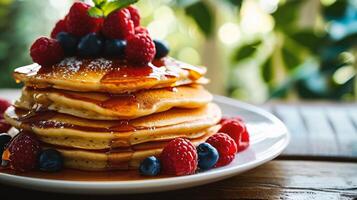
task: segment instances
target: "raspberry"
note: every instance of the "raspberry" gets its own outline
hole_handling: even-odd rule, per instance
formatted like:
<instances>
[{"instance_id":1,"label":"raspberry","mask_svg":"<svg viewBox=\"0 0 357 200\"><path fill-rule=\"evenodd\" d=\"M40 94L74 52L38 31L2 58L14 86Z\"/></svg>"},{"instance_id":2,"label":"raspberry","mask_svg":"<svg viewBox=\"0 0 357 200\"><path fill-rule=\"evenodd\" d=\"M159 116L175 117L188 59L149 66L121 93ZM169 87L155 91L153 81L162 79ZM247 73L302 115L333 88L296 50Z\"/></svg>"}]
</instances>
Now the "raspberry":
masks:
<instances>
[{"instance_id":1,"label":"raspberry","mask_svg":"<svg viewBox=\"0 0 357 200\"><path fill-rule=\"evenodd\" d=\"M82 2L77 2L72 5L72 6L66 18L66 28L68 32L76 36L83 36L87 34L92 32L96 32L100 31L103 22L103 18L96 18L89 16L88 11L91 7L89 5Z\"/></svg>"},{"instance_id":2,"label":"raspberry","mask_svg":"<svg viewBox=\"0 0 357 200\"><path fill-rule=\"evenodd\" d=\"M198 158L195 146L188 140L182 138L178 138L171 141L166 145L161 154L160 157L162 168L163 173L180 176L183 175L187 175L195 173L198 163Z\"/></svg>"},{"instance_id":3,"label":"raspberry","mask_svg":"<svg viewBox=\"0 0 357 200\"><path fill-rule=\"evenodd\" d=\"M231 155L228 155L220 156L218 161L217 162L214 167L219 167L227 165L233 161L235 157L235 154Z\"/></svg>"},{"instance_id":4,"label":"raspberry","mask_svg":"<svg viewBox=\"0 0 357 200\"><path fill-rule=\"evenodd\" d=\"M40 150L40 144L35 135L31 133L24 132L20 132L10 143L8 147L5 151L3 155L3 160L8 160L11 168L17 171L23 172L31 170L35 168L37 164L37 161Z\"/></svg>"},{"instance_id":5,"label":"raspberry","mask_svg":"<svg viewBox=\"0 0 357 200\"><path fill-rule=\"evenodd\" d=\"M221 124L222 126L218 132L226 133L228 135L235 141L238 146L240 142L242 133L245 132L246 128L244 124L241 122L234 120L226 120L225 122Z\"/></svg>"},{"instance_id":6,"label":"raspberry","mask_svg":"<svg viewBox=\"0 0 357 200\"><path fill-rule=\"evenodd\" d=\"M132 6L131 6L127 7L127 8L130 13L131 19L133 21L134 27L138 27L140 24L140 15L138 9Z\"/></svg>"},{"instance_id":7,"label":"raspberry","mask_svg":"<svg viewBox=\"0 0 357 200\"><path fill-rule=\"evenodd\" d=\"M67 32L66 23L64 19L60 20L56 23L55 27L52 30L51 34L51 38L55 39L58 33L63 32Z\"/></svg>"},{"instance_id":8,"label":"raspberry","mask_svg":"<svg viewBox=\"0 0 357 200\"><path fill-rule=\"evenodd\" d=\"M240 116L236 116L234 117L223 117L220 121L219 123L222 124L227 121L232 120L243 121L242 118L238 117Z\"/></svg>"},{"instance_id":9,"label":"raspberry","mask_svg":"<svg viewBox=\"0 0 357 200\"><path fill-rule=\"evenodd\" d=\"M219 159L216 164L215 167L223 166L229 164L234 158L237 151L237 145L233 139L228 135L224 133L217 133L212 136L208 138L206 142L210 144L217 149L217 150L219 154Z\"/></svg>"},{"instance_id":10,"label":"raspberry","mask_svg":"<svg viewBox=\"0 0 357 200\"><path fill-rule=\"evenodd\" d=\"M127 46L125 50L125 54L127 59L130 63L139 64L146 64L151 61L152 61L156 53L155 45L153 41L150 37L149 35L143 34L137 34L139 35L134 35L128 38L127 42Z\"/></svg>"},{"instance_id":11,"label":"raspberry","mask_svg":"<svg viewBox=\"0 0 357 200\"><path fill-rule=\"evenodd\" d=\"M149 33L147 29L143 27L139 26L137 27L135 27L135 34L145 34L149 35Z\"/></svg>"},{"instance_id":12,"label":"raspberry","mask_svg":"<svg viewBox=\"0 0 357 200\"><path fill-rule=\"evenodd\" d=\"M104 21L103 26L102 32L107 38L114 39L125 39L134 34L134 26L133 22L130 18L130 12L126 9L122 9L111 13Z\"/></svg>"},{"instance_id":13,"label":"raspberry","mask_svg":"<svg viewBox=\"0 0 357 200\"><path fill-rule=\"evenodd\" d=\"M233 118L227 118L220 121L224 121L221 124L222 126L220 130L217 132L222 132L228 134L236 143L238 148L238 152L242 151L248 147L249 145L249 135L246 127L244 123L241 118L237 117Z\"/></svg>"},{"instance_id":14,"label":"raspberry","mask_svg":"<svg viewBox=\"0 0 357 200\"><path fill-rule=\"evenodd\" d=\"M30 50L30 54L32 58L33 61L41 65L45 65L45 66L54 64L60 61L64 58L64 53L62 48L60 44L56 40L44 37L37 39L32 45Z\"/></svg>"},{"instance_id":15,"label":"raspberry","mask_svg":"<svg viewBox=\"0 0 357 200\"><path fill-rule=\"evenodd\" d=\"M5 111L10 105L10 104L7 100L1 99L0 100L0 119L3 118L3 114Z\"/></svg>"},{"instance_id":16,"label":"raspberry","mask_svg":"<svg viewBox=\"0 0 357 200\"><path fill-rule=\"evenodd\" d=\"M0 119L0 133L4 133L8 132L11 127L11 125L7 123L4 119Z\"/></svg>"}]
</instances>

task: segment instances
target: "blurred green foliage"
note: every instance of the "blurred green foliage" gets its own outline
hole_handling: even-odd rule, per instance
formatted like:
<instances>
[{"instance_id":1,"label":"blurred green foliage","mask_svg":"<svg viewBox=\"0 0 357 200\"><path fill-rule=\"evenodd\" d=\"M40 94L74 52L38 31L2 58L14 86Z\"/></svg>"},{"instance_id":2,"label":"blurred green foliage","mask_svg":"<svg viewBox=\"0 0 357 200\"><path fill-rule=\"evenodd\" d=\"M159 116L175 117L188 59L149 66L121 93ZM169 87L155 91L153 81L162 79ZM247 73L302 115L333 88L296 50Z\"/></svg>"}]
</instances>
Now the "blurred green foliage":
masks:
<instances>
[{"instance_id":1,"label":"blurred green foliage","mask_svg":"<svg viewBox=\"0 0 357 200\"><path fill-rule=\"evenodd\" d=\"M276 11L271 14L274 20L275 24L272 34L275 42L273 45L274 50L265 59L260 65L262 78L267 85L269 90L269 98L285 98L291 96L298 96L299 98L314 99L351 99L355 94L354 87L356 76L356 65L355 61L357 42L357 2L350 0L329 1L333 3L328 5L321 3L318 8L318 17L321 17L320 26L305 27L298 24L302 14L302 6L310 0L288 0L280 2ZM221 0L217 1L177 0L177 5L184 5L188 16L193 18L202 32L209 38L212 34L216 15L221 13L214 13L209 9L216 4L227 3L234 7L238 10L237 16L239 17L239 9L247 0ZM244 62L247 59L254 59L256 54L265 42L263 37L236 47L232 54L232 73L237 66L236 63ZM234 77L229 80L228 92L233 96L235 91L239 90L239 85ZM279 78L280 73L284 73L283 79Z\"/></svg>"}]
</instances>

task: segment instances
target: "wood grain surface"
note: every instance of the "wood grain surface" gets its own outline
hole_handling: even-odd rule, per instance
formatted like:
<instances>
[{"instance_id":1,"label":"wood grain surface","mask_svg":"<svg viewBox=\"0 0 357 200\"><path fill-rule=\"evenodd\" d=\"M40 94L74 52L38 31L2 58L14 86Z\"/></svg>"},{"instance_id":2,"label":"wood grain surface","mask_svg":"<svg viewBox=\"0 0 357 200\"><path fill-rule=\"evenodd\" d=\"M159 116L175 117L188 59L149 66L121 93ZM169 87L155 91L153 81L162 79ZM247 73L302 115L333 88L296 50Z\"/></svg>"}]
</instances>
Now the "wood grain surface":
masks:
<instances>
[{"instance_id":1,"label":"wood grain surface","mask_svg":"<svg viewBox=\"0 0 357 200\"><path fill-rule=\"evenodd\" d=\"M342 199L351 200L357 198L357 163L335 162L309 161L279 161L272 161L264 165L245 173L223 181L198 187L182 190L148 194L106 196L66 195L25 190L6 186L0 186L1 199L15 199L21 196L39 196L44 199L58 200L85 199L87 200L96 199L104 200L107 199L143 199L147 200L152 199L160 200L183 199L285 199L289 200L302 199L325 199L334 200Z\"/></svg>"}]
</instances>

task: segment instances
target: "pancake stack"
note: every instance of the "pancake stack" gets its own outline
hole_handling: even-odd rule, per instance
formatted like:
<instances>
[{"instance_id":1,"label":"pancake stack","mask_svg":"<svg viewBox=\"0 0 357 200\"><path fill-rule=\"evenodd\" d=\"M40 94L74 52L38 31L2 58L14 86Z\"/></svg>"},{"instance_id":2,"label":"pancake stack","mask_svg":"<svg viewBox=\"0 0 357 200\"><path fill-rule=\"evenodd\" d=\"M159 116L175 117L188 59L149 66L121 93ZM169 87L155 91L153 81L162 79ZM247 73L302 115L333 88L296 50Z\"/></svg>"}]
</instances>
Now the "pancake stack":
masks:
<instances>
[{"instance_id":1,"label":"pancake stack","mask_svg":"<svg viewBox=\"0 0 357 200\"><path fill-rule=\"evenodd\" d=\"M16 81L25 83L21 97L5 113L6 120L17 129L34 133L42 143L44 148L53 148L59 151L63 155L66 167L76 169L92 171L123 170L137 168L142 160L150 155L158 156L167 142L175 138L182 137L187 138L197 145L203 142L218 130L217 124L221 118L221 112L218 106L212 103L212 95L201 86L208 81L204 77L206 69L202 67L193 66L168 57L157 59L144 66L133 66L120 59L69 57L54 65L43 67L36 63L16 69L14 75Z\"/></svg>"}]
</instances>

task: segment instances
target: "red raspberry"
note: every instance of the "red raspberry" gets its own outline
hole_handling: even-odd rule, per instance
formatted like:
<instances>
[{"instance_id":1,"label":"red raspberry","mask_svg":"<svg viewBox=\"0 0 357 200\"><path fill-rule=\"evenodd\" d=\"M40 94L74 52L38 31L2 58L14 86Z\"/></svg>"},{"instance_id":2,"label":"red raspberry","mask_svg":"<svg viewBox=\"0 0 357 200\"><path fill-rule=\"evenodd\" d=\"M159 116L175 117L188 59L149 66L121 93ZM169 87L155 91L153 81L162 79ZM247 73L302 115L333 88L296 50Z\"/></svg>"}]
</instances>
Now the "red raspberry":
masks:
<instances>
[{"instance_id":1,"label":"red raspberry","mask_svg":"<svg viewBox=\"0 0 357 200\"><path fill-rule=\"evenodd\" d=\"M6 110L11 104L6 100L2 99L0 99L0 119L3 118L3 114Z\"/></svg>"},{"instance_id":2,"label":"red raspberry","mask_svg":"<svg viewBox=\"0 0 357 200\"><path fill-rule=\"evenodd\" d=\"M237 118L234 118L224 119L222 123L221 122L222 127L221 128L218 132L222 132L228 134L236 143L238 148L238 152L242 151L248 147L249 145L249 135L246 127L244 123L241 118L235 117Z\"/></svg>"},{"instance_id":3,"label":"red raspberry","mask_svg":"<svg viewBox=\"0 0 357 200\"><path fill-rule=\"evenodd\" d=\"M149 35L149 33L147 29L141 26L137 26L139 27L135 27L135 34L145 34Z\"/></svg>"},{"instance_id":4,"label":"red raspberry","mask_svg":"<svg viewBox=\"0 0 357 200\"><path fill-rule=\"evenodd\" d=\"M214 167L219 167L227 165L233 161L235 157L235 154L231 154L233 155L228 155L220 156L218 161L217 162Z\"/></svg>"},{"instance_id":5,"label":"red raspberry","mask_svg":"<svg viewBox=\"0 0 357 200\"><path fill-rule=\"evenodd\" d=\"M192 174L196 172L198 162L197 160L198 158L195 146L187 139L179 138L175 138L177 139L172 140L166 145L161 154L160 158L162 166L162 170L164 173L179 176Z\"/></svg>"},{"instance_id":6,"label":"red raspberry","mask_svg":"<svg viewBox=\"0 0 357 200\"><path fill-rule=\"evenodd\" d=\"M111 13L104 21L103 26L102 32L107 38L116 39L125 39L134 34L134 26L133 22L130 18L130 12L126 9L122 9Z\"/></svg>"},{"instance_id":7,"label":"red raspberry","mask_svg":"<svg viewBox=\"0 0 357 200\"><path fill-rule=\"evenodd\" d=\"M40 151L40 144L35 135L31 133L20 132L10 143L8 147L5 151L3 157L4 160L8 160L11 168L17 171L23 172L31 170L35 168L37 164L38 155Z\"/></svg>"},{"instance_id":8,"label":"red raspberry","mask_svg":"<svg viewBox=\"0 0 357 200\"><path fill-rule=\"evenodd\" d=\"M30 54L31 56L33 61L41 65L45 66L54 64L60 61L64 58L64 53L62 48L60 44L56 40L44 37L41 37L35 41L32 45L30 50Z\"/></svg>"},{"instance_id":9,"label":"red raspberry","mask_svg":"<svg viewBox=\"0 0 357 200\"><path fill-rule=\"evenodd\" d=\"M232 120L243 121L241 117L237 116L233 117L223 117L220 121L219 123L222 124L227 121L230 120Z\"/></svg>"},{"instance_id":10,"label":"red raspberry","mask_svg":"<svg viewBox=\"0 0 357 200\"><path fill-rule=\"evenodd\" d=\"M219 159L216 164L215 167L223 166L229 164L234 158L237 151L237 146L234 140L228 135L224 133L217 133L212 136L208 138L206 142L210 144L217 149L217 150L219 154Z\"/></svg>"},{"instance_id":11,"label":"red raspberry","mask_svg":"<svg viewBox=\"0 0 357 200\"><path fill-rule=\"evenodd\" d=\"M4 133L8 132L11 127L11 125L7 123L4 119L0 119L0 133Z\"/></svg>"},{"instance_id":12,"label":"red raspberry","mask_svg":"<svg viewBox=\"0 0 357 200\"><path fill-rule=\"evenodd\" d=\"M140 16L139 12L137 8L132 6L131 6L127 7L127 8L130 13L131 19L133 21L134 27L138 27L140 24Z\"/></svg>"},{"instance_id":13,"label":"red raspberry","mask_svg":"<svg viewBox=\"0 0 357 200\"><path fill-rule=\"evenodd\" d=\"M51 38L55 39L58 33L63 32L67 32L66 23L64 19L60 20L56 23L55 27L52 30L51 34Z\"/></svg>"},{"instance_id":14,"label":"red raspberry","mask_svg":"<svg viewBox=\"0 0 357 200\"><path fill-rule=\"evenodd\" d=\"M139 64L146 64L153 60L154 57L156 53L155 45L153 41L150 37L149 35L143 34L139 34L137 35L133 35L127 39L127 45L125 49L125 54L127 59L130 63Z\"/></svg>"},{"instance_id":15,"label":"red raspberry","mask_svg":"<svg viewBox=\"0 0 357 200\"><path fill-rule=\"evenodd\" d=\"M89 8L90 10L90 5L86 4L82 2L75 2L70 9L65 21L66 21L66 28L68 32L74 35L79 36L83 36L87 34L92 32L96 32L100 31L103 22L103 18L99 18L91 17L88 13Z\"/></svg>"}]
</instances>

